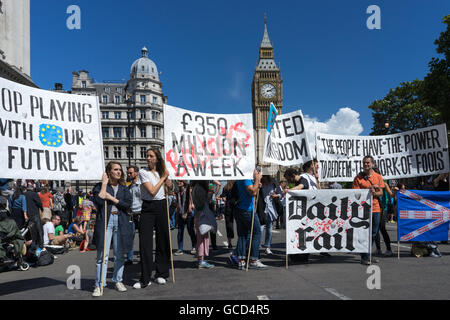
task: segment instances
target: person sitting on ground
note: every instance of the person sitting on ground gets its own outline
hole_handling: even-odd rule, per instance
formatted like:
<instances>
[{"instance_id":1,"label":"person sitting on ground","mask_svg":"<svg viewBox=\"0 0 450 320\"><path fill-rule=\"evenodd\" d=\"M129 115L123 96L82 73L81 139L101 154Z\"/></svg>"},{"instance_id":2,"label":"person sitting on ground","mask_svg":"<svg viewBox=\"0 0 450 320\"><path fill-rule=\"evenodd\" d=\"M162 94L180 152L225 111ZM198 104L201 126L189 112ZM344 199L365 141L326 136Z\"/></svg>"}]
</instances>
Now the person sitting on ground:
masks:
<instances>
[{"instance_id":1,"label":"person sitting on ground","mask_svg":"<svg viewBox=\"0 0 450 320\"><path fill-rule=\"evenodd\" d=\"M50 222L46 219L45 218L46 223L45 223L43 228L44 230L44 244L49 245L65 245L67 241L72 235L73 234L64 234L57 236L55 236L55 228L59 223L60 225L61 218L57 215L53 215Z\"/></svg>"}]
</instances>

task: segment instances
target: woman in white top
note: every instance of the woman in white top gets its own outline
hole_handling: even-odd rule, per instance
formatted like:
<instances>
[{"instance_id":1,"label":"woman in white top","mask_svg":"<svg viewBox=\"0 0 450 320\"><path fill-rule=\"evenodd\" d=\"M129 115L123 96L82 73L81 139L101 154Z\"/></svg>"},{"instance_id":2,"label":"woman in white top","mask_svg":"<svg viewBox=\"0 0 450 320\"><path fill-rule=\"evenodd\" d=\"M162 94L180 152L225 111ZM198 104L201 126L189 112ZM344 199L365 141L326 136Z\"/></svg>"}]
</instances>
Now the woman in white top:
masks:
<instances>
[{"instance_id":1,"label":"woman in white top","mask_svg":"<svg viewBox=\"0 0 450 320\"><path fill-rule=\"evenodd\" d=\"M172 183L168 179L169 173L159 150L155 148L152 148L147 151L147 160L148 168L139 170L139 176L141 183L141 190L142 208L141 212L139 236L140 244L141 270L141 276L139 282L134 284L134 288L139 289L150 285L151 274L154 268L156 272L155 277L157 284L165 284L169 274L170 255L169 234L167 206L165 198L166 194L164 189L164 185L171 187ZM153 261L153 230L156 229L156 240L155 261Z\"/></svg>"}]
</instances>

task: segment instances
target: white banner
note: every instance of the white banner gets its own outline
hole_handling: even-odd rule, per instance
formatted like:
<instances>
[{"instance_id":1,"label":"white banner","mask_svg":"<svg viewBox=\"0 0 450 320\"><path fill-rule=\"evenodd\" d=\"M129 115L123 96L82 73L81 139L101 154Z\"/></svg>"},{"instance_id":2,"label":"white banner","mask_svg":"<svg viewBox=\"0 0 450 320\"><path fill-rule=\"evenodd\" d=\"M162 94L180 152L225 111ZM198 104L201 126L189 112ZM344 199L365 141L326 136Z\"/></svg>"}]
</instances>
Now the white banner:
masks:
<instances>
[{"instance_id":1,"label":"white banner","mask_svg":"<svg viewBox=\"0 0 450 320\"><path fill-rule=\"evenodd\" d=\"M437 174L449 172L450 169L446 125L442 124L426 128L396 134L380 136L341 136L318 133L316 138L319 166L319 181L352 181L357 174L362 171L362 160L364 156L370 155L374 158L376 166L380 171L384 179L395 179Z\"/></svg>"},{"instance_id":2,"label":"white banner","mask_svg":"<svg viewBox=\"0 0 450 320\"><path fill-rule=\"evenodd\" d=\"M252 114L215 114L201 113L174 107L164 104L164 140L166 165L170 173L170 179L205 180L228 180L253 179L253 174L255 167L255 150L253 130Z\"/></svg>"},{"instance_id":3,"label":"white banner","mask_svg":"<svg viewBox=\"0 0 450 320\"><path fill-rule=\"evenodd\" d=\"M276 116L275 121L270 121L271 114L269 111L269 116L268 123L273 122L272 126L267 126L265 141L264 146L263 161L265 162L277 164L285 166L299 165L313 159L312 158L306 133L305 130L303 116L301 110Z\"/></svg>"},{"instance_id":4,"label":"white banner","mask_svg":"<svg viewBox=\"0 0 450 320\"><path fill-rule=\"evenodd\" d=\"M13 178L61 180L100 180L104 169L104 159L98 101L98 97L58 93L29 87L1 78L0 80L0 176L6 178Z\"/></svg>"},{"instance_id":5,"label":"white banner","mask_svg":"<svg viewBox=\"0 0 450 320\"><path fill-rule=\"evenodd\" d=\"M368 253L372 211L372 195L369 190L346 190L307 190L291 191L287 192L286 207L287 211L286 224L286 248L287 254L330 252Z\"/></svg>"}]
</instances>

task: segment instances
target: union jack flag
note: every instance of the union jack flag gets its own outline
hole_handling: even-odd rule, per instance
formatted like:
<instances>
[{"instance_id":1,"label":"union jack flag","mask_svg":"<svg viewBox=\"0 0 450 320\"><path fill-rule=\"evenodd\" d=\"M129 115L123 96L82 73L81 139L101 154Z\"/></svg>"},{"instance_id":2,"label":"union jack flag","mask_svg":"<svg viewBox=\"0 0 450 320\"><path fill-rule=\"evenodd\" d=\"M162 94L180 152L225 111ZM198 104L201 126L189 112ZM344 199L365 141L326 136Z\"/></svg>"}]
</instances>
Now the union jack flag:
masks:
<instances>
[{"instance_id":1,"label":"union jack flag","mask_svg":"<svg viewBox=\"0 0 450 320\"><path fill-rule=\"evenodd\" d=\"M398 215L398 241L421 241L421 242L450 240L450 231L449 227L450 223L450 192L441 192L414 190L403 190L397 193Z\"/></svg>"}]
</instances>

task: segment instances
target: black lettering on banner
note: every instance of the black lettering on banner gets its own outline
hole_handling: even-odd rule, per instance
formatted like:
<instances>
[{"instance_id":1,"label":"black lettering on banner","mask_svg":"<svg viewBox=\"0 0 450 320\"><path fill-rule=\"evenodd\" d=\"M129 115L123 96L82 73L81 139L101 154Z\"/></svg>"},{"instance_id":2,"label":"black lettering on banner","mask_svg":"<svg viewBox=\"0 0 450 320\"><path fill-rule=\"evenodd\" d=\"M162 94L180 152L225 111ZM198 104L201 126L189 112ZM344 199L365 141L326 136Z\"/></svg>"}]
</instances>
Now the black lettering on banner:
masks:
<instances>
[{"instance_id":1,"label":"black lettering on banner","mask_svg":"<svg viewBox=\"0 0 450 320\"><path fill-rule=\"evenodd\" d=\"M216 172L219 171L221 170L219 170L216 171L216 169L220 169L220 166L215 164L215 161L211 161L210 165L211 171L211 176L214 177L220 177L220 172Z\"/></svg>"},{"instance_id":2,"label":"black lettering on banner","mask_svg":"<svg viewBox=\"0 0 450 320\"><path fill-rule=\"evenodd\" d=\"M352 177L352 167L351 160L347 161L343 160L320 160L321 175L321 179L329 178L348 177Z\"/></svg>"},{"instance_id":3,"label":"black lettering on banner","mask_svg":"<svg viewBox=\"0 0 450 320\"><path fill-rule=\"evenodd\" d=\"M371 204L363 201L360 203L354 202L349 205L349 197L340 198L340 214L338 218L337 211L338 205L335 204L337 197L333 196L330 203L327 205L317 201L308 207L308 197L295 195L289 198L288 208L288 220L301 220L307 217L310 221L317 219L324 221L329 219L333 221L340 219L343 221L349 220L350 228L346 229L339 227L336 234L331 235L326 231L309 236L308 234L314 231L318 231L308 225L299 228L295 231L298 235L298 249L302 251L306 251L308 242L312 242L314 249L319 251L323 248L327 250L334 248L339 250L343 248L342 242L343 238L343 232L345 232L346 245L346 249L350 251L355 250L353 243L354 229L358 228L367 229L370 225ZM351 217L348 216L349 206L351 209ZM328 208L328 215L325 214L325 208ZM362 206L362 217L359 212Z\"/></svg>"},{"instance_id":4,"label":"black lettering on banner","mask_svg":"<svg viewBox=\"0 0 450 320\"><path fill-rule=\"evenodd\" d=\"M225 118L221 117L217 119L217 127L220 135L225 137L226 136L228 131L227 120ZM221 126L221 121L223 124L223 126Z\"/></svg>"},{"instance_id":5,"label":"black lettering on banner","mask_svg":"<svg viewBox=\"0 0 450 320\"><path fill-rule=\"evenodd\" d=\"M188 116L190 121L191 119L192 121L192 116L188 113L184 113L182 117L182 121L181 123L183 127L183 132L190 133L192 133L192 131L186 129L186 127L188 123L187 121L186 123L186 117ZM173 134L172 132L172 136L173 138Z\"/></svg>"},{"instance_id":6,"label":"black lettering on banner","mask_svg":"<svg viewBox=\"0 0 450 320\"><path fill-rule=\"evenodd\" d=\"M22 96L20 92L16 91L11 92L8 88L3 88L0 90L1 96L1 104L4 111L18 113L19 106L23 105L22 104Z\"/></svg>"},{"instance_id":7,"label":"black lettering on banner","mask_svg":"<svg viewBox=\"0 0 450 320\"><path fill-rule=\"evenodd\" d=\"M226 158L222 158L222 173L224 177L230 177L232 176L231 172L229 174L227 174L226 169L230 169L230 171L231 171L231 167L228 163L228 165L225 164Z\"/></svg>"},{"instance_id":8,"label":"black lettering on banner","mask_svg":"<svg viewBox=\"0 0 450 320\"><path fill-rule=\"evenodd\" d=\"M200 159L197 159L196 163L194 164L192 156L190 159L190 163L195 176L206 176L206 161L200 161Z\"/></svg>"},{"instance_id":9,"label":"black lettering on banner","mask_svg":"<svg viewBox=\"0 0 450 320\"><path fill-rule=\"evenodd\" d=\"M425 153L415 155L418 173L418 174L423 173L431 173L444 169L443 155L442 151L435 151L431 152Z\"/></svg>"},{"instance_id":10,"label":"black lettering on banner","mask_svg":"<svg viewBox=\"0 0 450 320\"><path fill-rule=\"evenodd\" d=\"M75 158L77 154L76 152L53 151L37 149L29 149L21 147L12 146L8 146L8 169L16 169L29 170L66 171L75 172L79 171L75 166ZM20 166L16 165L20 163Z\"/></svg>"},{"instance_id":11,"label":"black lettering on banner","mask_svg":"<svg viewBox=\"0 0 450 320\"><path fill-rule=\"evenodd\" d=\"M411 174L412 160L412 156L410 155L406 156L402 156L400 159L401 169L403 175L407 175Z\"/></svg>"},{"instance_id":12,"label":"black lettering on banner","mask_svg":"<svg viewBox=\"0 0 450 320\"><path fill-rule=\"evenodd\" d=\"M403 135L404 139L405 151L413 150L412 151L431 149L438 148L442 147L439 141L439 131L435 129L432 129L419 132L415 132Z\"/></svg>"},{"instance_id":13,"label":"black lettering on banner","mask_svg":"<svg viewBox=\"0 0 450 320\"><path fill-rule=\"evenodd\" d=\"M294 130L296 135L302 134L304 131L304 126L303 119L301 116L297 115L293 117L292 120L294 126Z\"/></svg>"},{"instance_id":14,"label":"black lettering on banner","mask_svg":"<svg viewBox=\"0 0 450 320\"><path fill-rule=\"evenodd\" d=\"M211 136L215 136L217 132L217 130L216 126L214 122L211 122L211 120L214 120L214 117L208 116L206 118L206 122L208 126L207 133ZM214 130L210 131L210 127L214 128L212 129Z\"/></svg>"},{"instance_id":15,"label":"black lettering on banner","mask_svg":"<svg viewBox=\"0 0 450 320\"><path fill-rule=\"evenodd\" d=\"M196 115L198 116L195 116L195 121L200 120L200 124L198 121L197 124L199 124L201 126L202 130L200 133L197 126L196 131L196 133L201 135L205 134L205 122L204 118L200 115Z\"/></svg>"}]
</instances>

